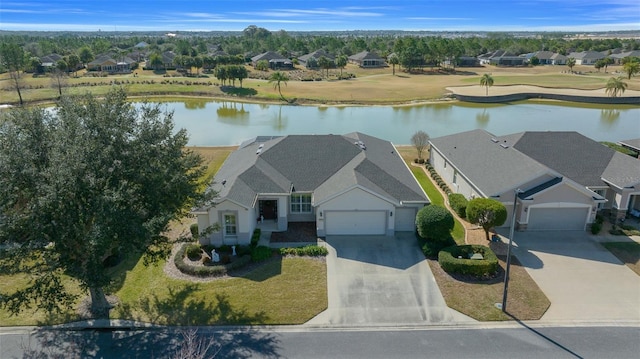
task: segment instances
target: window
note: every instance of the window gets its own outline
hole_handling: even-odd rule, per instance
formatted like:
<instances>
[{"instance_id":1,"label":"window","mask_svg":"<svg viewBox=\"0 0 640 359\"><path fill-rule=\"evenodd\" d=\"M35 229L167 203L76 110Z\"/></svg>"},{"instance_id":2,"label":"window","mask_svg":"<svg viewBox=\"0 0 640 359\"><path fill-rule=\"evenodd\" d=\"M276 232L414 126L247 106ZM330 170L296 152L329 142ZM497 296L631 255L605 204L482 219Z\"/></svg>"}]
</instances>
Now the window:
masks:
<instances>
[{"instance_id":1,"label":"window","mask_svg":"<svg viewBox=\"0 0 640 359\"><path fill-rule=\"evenodd\" d=\"M236 217L235 215L229 214L225 214L224 217L224 235L227 236L234 236L237 234Z\"/></svg>"},{"instance_id":2,"label":"window","mask_svg":"<svg viewBox=\"0 0 640 359\"><path fill-rule=\"evenodd\" d=\"M311 194L291 194L291 204L290 209L291 213L311 213Z\"/></svg>"},{"instance_id":3,"label":"window","mask_svg":"<svg viewBox=\"0 0 640 359\"><path fill-rule=\"evenodd\" d=\"M453 180L453 184L457 184L457 182L458 172L456 171L454 171Z\"/></svg>"}]
</instances>

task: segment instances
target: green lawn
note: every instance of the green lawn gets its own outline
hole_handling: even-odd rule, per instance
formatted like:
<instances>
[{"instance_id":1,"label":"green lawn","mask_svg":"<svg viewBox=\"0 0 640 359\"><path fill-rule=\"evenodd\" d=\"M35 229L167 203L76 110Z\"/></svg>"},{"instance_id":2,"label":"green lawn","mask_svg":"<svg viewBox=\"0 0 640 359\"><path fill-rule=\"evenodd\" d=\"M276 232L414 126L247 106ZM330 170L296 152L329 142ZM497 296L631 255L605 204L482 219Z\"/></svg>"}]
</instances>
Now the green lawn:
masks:
<instances>
[{"instance_id":1,"label":"green lawn","mask_svg":"<svg viewBox=\"0 0 640 359\"><path fill-rule=\"evenodd\" d=\"M444 202L444 198L440 192L435 186L424 171L422 167L412 166L408 164L412 172L424 190L431 201L431 203L440 206L445 207ZM463 226L458 220L454 218L454 227L451 233L456 243L460 245L465 244L465 231Z\"/></svg>"}]
</instances>

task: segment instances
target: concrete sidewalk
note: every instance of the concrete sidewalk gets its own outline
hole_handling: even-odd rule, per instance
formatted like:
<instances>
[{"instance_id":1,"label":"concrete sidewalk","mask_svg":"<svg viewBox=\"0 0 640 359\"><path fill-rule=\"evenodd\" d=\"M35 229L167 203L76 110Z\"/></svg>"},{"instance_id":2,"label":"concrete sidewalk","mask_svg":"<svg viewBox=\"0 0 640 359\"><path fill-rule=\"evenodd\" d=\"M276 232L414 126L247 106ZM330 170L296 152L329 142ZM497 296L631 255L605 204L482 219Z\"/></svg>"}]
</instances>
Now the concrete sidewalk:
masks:
<instances>
[{"instance_id":1,"label":"concrete sidewalk","mask_svg":"<svg viewBox=\"0 0 640 359\"><path fill-rule=\"evenodd\" d=\"M517 246L513 251L531 276L551 301L551 307L540 320L544 321L596 321L601 320L640 321L640 277L594 240L586 232L578 231L517 232L514 239Z\"/></svg>"},{"instance_id":2,"label":"concrete sidewalk","mask_svg":"<svg viewBox=\"0 0 640 359\"><path fill-rule=\"evenodd\" d=\"M378 236L336 236L327 238L329 253L327 257L328 309L305 324L311 325L369 325L392 324L399 325L463 323L476 321L447 307L427 262L418 247L414 234L398 234L394 237Z\"/></svg>"}]
</instances>

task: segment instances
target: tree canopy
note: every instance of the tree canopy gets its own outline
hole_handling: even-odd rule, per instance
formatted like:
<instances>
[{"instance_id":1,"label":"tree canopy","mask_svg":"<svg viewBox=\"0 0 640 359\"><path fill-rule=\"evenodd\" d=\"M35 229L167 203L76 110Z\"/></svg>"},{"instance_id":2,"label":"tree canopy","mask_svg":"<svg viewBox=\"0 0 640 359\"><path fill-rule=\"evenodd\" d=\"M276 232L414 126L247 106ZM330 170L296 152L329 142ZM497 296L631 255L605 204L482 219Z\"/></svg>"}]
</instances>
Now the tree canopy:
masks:
<instances>
[{"instance_id":1,"label":"tree canopy","mask_svg":"<svg viewBox=\"0 0 640 359\"><path fill-rule=\"evenodd\" d=\"M0 249L0 271L4 273L24 273L32 278L28 286L13 293L0 293L0 304L14 313L34 305L53 311L69 307L76 299L66 291L60 280L62 273L75 278L82 289L91 294L93 316L109 315L103 289L112 279L103 264L112 255L137 253L144 254L145 262L152 262L167 256L170 251L169 240L164 234L170 221L185 215L196 201L207 197L199 191L202 171L200 156L184 149L188 139L185 130L174 131L172 116L157 105L145 104L138 108L129 103L124 89L112 89L102 101L89 94L81 98L62 97L54 112L39 108L11 110L0 121Z\"/></svg>"},{"instance_id":2,"label":"tree canopy","mask_svg":"<svg viewBox=\"0 0 640 359\"><path fill-rule=\"evenodd\" d=\"M418 159L422 159L422 154L425 148L428 146L429 136L425 131L419 130L412 135L411 140L412 145L416 148L418 155Z\"/></svg>"},{"instance_id":3,"label":"tree canopy","mask_svg":"<svg viewBox=\"0 0 640 359\"><path fill-rule=\"evenodd\" d=\"M494 227L502 225L506 221L507 215L506 207L500 202L496 200L488 198L474 198L468 202L466 210L466 217L471 223L480 225L484 229L487 241L489 238L489 231Z\"/></svg>"}]
</instances>

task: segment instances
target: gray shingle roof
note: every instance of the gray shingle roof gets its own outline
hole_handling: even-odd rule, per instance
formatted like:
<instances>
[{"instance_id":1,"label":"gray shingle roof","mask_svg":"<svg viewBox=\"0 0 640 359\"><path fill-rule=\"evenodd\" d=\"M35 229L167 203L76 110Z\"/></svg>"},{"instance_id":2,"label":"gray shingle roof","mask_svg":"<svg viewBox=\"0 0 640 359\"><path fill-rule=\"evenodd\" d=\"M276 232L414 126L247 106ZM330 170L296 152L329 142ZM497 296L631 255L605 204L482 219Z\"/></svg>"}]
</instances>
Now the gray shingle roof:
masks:
<instances>
[{"instance_id":1,"label":"gray shingle roof","mask_svg":"<svg viewBox=\"0 0 640 359\"><path fill-rule=\"evenodd\" d=\"M514 146L519 151L542 164L586 187L603 186L602 176L614 155L615 151L576 132L525 132Z\"/></svg>"},{"instance_id":2,"label":"gray shingle roof","mask_svg":"<svg viewBox=\"0 0 640 359\"><path fill-rule=\"evenodd\" d=\"M515 134L501 137L495 136L484 130L478 129L429 140L433 146L458 169L459 173L464 176L475 185L475 187L487 197L498 195L512 189L541 176L549 175L553 176L548 169L513 148L511 144L519 138L521 134Z\"/></svg>"},{"instance_id":3,"label":"gray shingle roof","mask_svg":"<svg viewBox=\"0 0 640 359\"><path fill-rule=\"evenodd\" d=\"M396 202L428 202L428 199L390 142L359 133L343 135L292 135L277 138L265 137L257 137L253 142L247 141L229 156L216 175L211 187L218 191L220 199L228 199L249 207L259 193L286 194L292 192L314 192L314 202L318 203L350 188L360 186ZM361 140L366 146L366 151L354 143ZM261 145L263 150L256 154Z\"/></svg>"},{"instance_id":4,"label":"gray shingle roof","mask_svg":"<svg viewBox=\"0 0 640 359\"><path fill-rule=\"evenodd\" d=\"M640 151L640 138L635 138L637 139L632 139L620 141L619 144L626 147L633 149L637 151Z\"/></svg>"}]
</instances>

